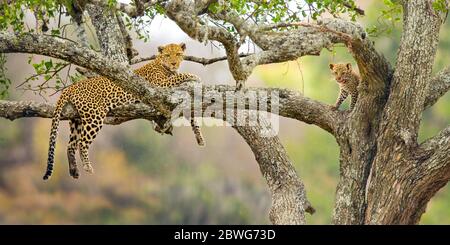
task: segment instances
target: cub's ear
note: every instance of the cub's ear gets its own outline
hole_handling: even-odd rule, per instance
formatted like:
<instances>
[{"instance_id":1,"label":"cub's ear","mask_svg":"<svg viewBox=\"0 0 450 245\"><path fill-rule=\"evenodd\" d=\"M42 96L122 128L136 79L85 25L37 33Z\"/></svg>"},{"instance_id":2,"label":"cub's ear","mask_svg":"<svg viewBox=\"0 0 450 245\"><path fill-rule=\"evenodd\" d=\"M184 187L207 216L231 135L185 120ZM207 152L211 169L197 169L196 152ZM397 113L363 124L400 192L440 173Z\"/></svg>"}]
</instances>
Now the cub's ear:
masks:
<instances>
[{"instance_id":1,"label":"cub's ear","mask_svg":"<svg viewBox=\"0 0 450 245\"><path fill-rule=\"evenodd\" d=\"M182 50L185 50L186 48L186 44L184 43L180 43L180 48L181 46Z\"/></svg>"},{"instance_id":2,"label":"cub's ear","mask_svg":"<svg viewBox=\"0 0 450 245\"><path fill-rule=\"evenodd\" d=\"M350 69L351 71L352 67L351 63L347 63L346 66L349 71Z\"/></svg>"},{"instance_id":3,"label":"cub's ear","mask_svg":"<svg viewBox=\"0 0 450 245\"><path fill-rule=\"evenodd\" d=\"M329 64L330 71L331 69L332 71L335 65L333 64Z\"/></svg>"},{"instance_id":4,"label":"cub's ear","mask_svg":"<svg viewBox=\"0 0 450 245\"><path fill-rule=\"evenodd\" d=\"M158 52L161 53L162 53L162 52L164 48L164 46L158 46Z\"/></svg>"}]
</instances>

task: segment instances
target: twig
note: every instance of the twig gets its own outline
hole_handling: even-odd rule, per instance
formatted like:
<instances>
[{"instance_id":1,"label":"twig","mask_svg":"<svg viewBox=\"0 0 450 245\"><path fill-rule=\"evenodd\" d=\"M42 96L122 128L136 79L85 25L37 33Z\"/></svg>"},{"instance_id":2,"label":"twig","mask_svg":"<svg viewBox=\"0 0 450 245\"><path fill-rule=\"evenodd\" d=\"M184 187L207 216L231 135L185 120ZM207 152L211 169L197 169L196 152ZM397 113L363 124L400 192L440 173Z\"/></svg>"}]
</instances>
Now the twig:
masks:
<instances>
[{"instance_id":1,"label":"twig","mask_svg":"<svg viewBox=\"0 0 450 245\"><path fill-rule=\"evenodd\" d=\"M197 57L191 56L186 56L185 55L184 60L193 62L201 64L205 66L208 65L213 64L213 63L225 60L227 60L227 56L220 57L208 59L208 58ZM135 64L146 61L152 60L156 58L156 55L155 55L148 57L144 57L133 59L131 62L131 64ZM239 57L246 57L251 55L253 54L240 54Z\"/></svg>"},{"instance_id":2,"label":"twig","mask_svg":"<svg viewBox=\"0 0 450 245\"><path fill-rule=\"evenodd\" d=\"M351 4L344 2L343 5L344 6L350 9L355 11L358 14L362 16L366 15L365 14L365 11L362 9L355 6L352 6Z\"/></svg>"}]
</instances>

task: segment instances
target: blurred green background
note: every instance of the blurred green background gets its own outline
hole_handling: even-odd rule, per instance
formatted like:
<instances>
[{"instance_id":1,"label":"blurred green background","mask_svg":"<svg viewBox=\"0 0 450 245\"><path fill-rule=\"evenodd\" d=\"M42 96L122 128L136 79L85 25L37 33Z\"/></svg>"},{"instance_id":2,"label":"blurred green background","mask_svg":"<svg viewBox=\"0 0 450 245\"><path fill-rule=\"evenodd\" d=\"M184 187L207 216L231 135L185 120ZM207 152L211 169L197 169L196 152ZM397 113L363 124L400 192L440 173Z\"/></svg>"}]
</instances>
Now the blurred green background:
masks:
<instances>
[{"instance_id":1,"label":"blurred green background","mask_svg":"<svg viewBox=\"0 0 450 245\"><path fill-rule=\"evenodd\" d=\"M250 149L239 135L230 127L202 127L207 144L206 148L199 148L189 127L175 127L173 136L162 136L154 132L149 122L142 120L131 121L118 126L105 126L91 148L90 152L96 173L88 176L83 171L79 180L73 180L68 174L66 151L68 136L68 122L61 122L57 145L55 170L52 178L45 183L41 178L45 169L50 123L50 119L32 118L10 121L0 118L0 223L9 224L198 224L269 224L268 211L271 202L269 192ZM309 199L318 212L307 216L309 224L329 224L331 220L335 190L339 174L338 147L333 137L319 128L290 119L280 118L280 138L305 185ZM305 57L288 63L259 66L254 72L246 86L284 87L303 92L307 96L329 104L334 103L339 90L328 69L328 62L353 62L345 47L336 47L333 51L323 50L320 57ZM187 54L205 57L223 56L223 51L190 40L169 20L154 20L150 44L136 40L136 47L142 56L154 54L158 45L183 41L188 45ZM421 140L428 138L450 123L450 95L446 94L435 106L424 113L420 136ZM433 198L421 220L421 224L450 224L450 187L446 186ZM234 83L224 62L205 67L185 61L181 70L198 74L206 84ZM390 32L372 38L378 50L394 63L400 35L398 26ZM27 55L8 55L8 76L13 82L12 89L33 71L26 67ZM441 42L435 65L435 72L450 64L450 21L447 21L441 33ZM359 20L367 27L389 25L380 23L379 13L371 10L384 8L381 1L358 1L368 14ZM9 100L44 100L31 93L11 90ZM56 95L46 97L51 103L58 99Z\"/></svg>"}]
</instances>

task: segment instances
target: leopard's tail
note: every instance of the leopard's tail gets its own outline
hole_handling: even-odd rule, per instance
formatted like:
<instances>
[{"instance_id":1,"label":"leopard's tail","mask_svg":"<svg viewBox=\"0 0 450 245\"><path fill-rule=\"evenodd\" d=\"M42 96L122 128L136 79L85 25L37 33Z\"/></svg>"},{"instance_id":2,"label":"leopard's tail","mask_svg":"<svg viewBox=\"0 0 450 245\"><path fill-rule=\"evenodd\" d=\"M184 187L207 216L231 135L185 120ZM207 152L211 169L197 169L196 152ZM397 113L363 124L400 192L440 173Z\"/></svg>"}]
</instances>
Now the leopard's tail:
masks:
<instances>
[{"instance_id":1,"label":"leopard's tail","mask_svg":"<svg viewBox=\"0 0 450 245\"><path fill-rule=\"evenodd\" d=\"M47 164L47 168L44 176L43 177L44 180L47 180L52 174L54 164L54 160L56 141L57 136L58 132L58 128L61 114L64 107L68 102L68 96L63 92L56 105L56 107L53 114L52 121L50 137L49 142L49 147Z\"/></svg>"},{"instance_id":2,"label":"leopard's tail","mask_svg":"<svg viewBox=\"0 0 450 245\"><path fill-rule=\"evenodd\" d=\"M194 118L191 118L191 126L196 138L196 140L199 146L205 146L206 144L203 137L202 133L199 126L197 124Z\"/></svg>"}]
</instances>

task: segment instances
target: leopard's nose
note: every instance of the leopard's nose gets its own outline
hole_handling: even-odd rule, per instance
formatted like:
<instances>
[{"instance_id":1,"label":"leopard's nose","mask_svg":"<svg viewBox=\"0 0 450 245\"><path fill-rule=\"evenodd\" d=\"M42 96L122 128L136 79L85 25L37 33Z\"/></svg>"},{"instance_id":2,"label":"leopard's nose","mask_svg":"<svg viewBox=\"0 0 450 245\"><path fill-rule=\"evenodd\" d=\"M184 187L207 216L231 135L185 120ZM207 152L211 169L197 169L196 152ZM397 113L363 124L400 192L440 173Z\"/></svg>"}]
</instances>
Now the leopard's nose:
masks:
<instances>
[{"instance_id":1,"label":"leopard's nose","mask_svg":"<svg viewBox=\"0 0 450 245\"><path fill-rule=\"evenodd\" d=\"M175 62L170 63L174 66L178 63Z\"/></svg>"}]
</instances>

